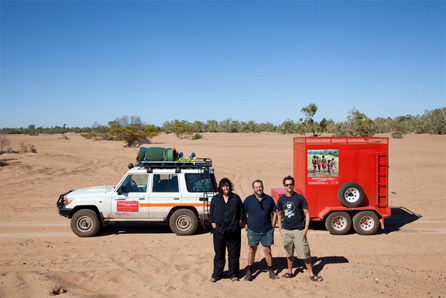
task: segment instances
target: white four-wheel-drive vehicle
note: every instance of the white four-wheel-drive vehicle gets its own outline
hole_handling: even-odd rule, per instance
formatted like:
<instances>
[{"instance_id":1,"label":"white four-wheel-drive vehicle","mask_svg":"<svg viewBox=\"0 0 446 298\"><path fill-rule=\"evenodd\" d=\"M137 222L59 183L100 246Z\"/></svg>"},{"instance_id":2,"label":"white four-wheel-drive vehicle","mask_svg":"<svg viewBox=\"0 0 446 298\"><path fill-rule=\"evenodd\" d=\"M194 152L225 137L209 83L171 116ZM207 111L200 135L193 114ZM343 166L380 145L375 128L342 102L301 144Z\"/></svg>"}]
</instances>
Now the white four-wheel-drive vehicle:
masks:
<instances>
[{"instance_id":1,"label":"white four-wheel-drive vehicle","mask_svg":"<svg viewBox=\"0 0 446 298\"><path fill-rule=\"evenodd\" d=\"M80 189L61 194L57 202L60 215L70 218L72 232L81 237L90 237L95 235L101 227L105 227L109 222L168 221L172 231L178 235L190 235L196 231L199 221L203 224L208 220L210 200L216 192L216 183L212 167L212 160L208 158L203 158L192 161L146 161L140 162L135 166L129 163L129 170L116 186L100 186Z\"/></svg>"}]
</instances>

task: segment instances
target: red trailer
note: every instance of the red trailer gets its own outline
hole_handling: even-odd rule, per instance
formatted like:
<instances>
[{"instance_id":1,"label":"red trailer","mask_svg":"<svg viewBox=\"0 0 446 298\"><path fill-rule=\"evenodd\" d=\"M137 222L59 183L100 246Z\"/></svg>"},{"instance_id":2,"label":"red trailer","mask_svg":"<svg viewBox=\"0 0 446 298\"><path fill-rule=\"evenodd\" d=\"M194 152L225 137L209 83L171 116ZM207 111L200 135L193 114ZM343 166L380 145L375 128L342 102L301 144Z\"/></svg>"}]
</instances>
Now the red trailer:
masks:
<instances>
[{"instance_id":1,"label":"red trailer","mask_svg":"<svg viewBox=\"0 0 446 298\"><path fill-rule=\"evenodd\" d=\"M295 137L293 141L293 173L295 180L295 191L304 195L308 203L311 221L325 221L325 226L330 233L339 235L348 233L352 225L357 233L365 235L375 234L380 225L384 229L384 218L390 217L391 211L388 205L388 149L389 139L382 137ZM276 203L281 195L285 194L285 188L272 188L271 194Z\"/></svg>"}]
</instances>

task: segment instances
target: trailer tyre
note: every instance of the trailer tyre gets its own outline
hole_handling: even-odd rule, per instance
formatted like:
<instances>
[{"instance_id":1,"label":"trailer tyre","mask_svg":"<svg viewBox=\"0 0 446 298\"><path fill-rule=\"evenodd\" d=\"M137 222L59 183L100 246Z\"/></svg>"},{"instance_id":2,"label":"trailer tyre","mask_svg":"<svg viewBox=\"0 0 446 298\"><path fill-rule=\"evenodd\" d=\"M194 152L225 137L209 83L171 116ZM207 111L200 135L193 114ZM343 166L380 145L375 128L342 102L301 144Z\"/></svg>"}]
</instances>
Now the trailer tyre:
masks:
<instances>
[{"instance_id":1,"label":"trailer tyre","mask_svg":"<svg viewBox=\"0 0 446 298\"><path fill-rule=\"evenodd\" d=\"M88 209L81 209L75 213L71 219L71 228L74 233L75 234L80 237L91 237L97 234L101 226L97 213L92 210Z\"/></svg>"},{"instance_id":2,"label":"trailer tyre","mask_svg":"<svg viewBox=\"0 0 446 298\"><path fill-rule=\"evenodd\" d=\"M338 198L342 205L346 207L351 208L358 207L362 202L364 198L364 191L362 187L358 184L354 182L346 182L339 188L338 193Z\"/></svg>"},{"instance_id":3,"label":"trailer tyre","mask_svg":"<svg viewBox=\"0 0 446 298\"><path fill-rule=\"evenodd\" d=\"M335 235L342 235L347 234L350 230L352 225L352 221L351 218L348 213L344 212L332 212L327 218L325 222L325 225L330 234Z\"/></svg>"},{"instance_id":4,"label":"trailer tyre","mask_svg":"<svg viewBox=\"0 0 446 298\"><path fill-rule=\"evenodd\" d=\"M379 221L378 217L374 212L370 211L363 211L356 214L353 218L353 225L354 229L358 234L365 235L372 235L376 233L379 228Z\"/></svg>"},{"instance_id":5,"label":"trailer tyre","mask_svg":"<svg viewBox=\"0 0 446 298\"><path fill-rule=\"evenodd\" d=\"M174 212L170 218L169 224L171 229L175 234L180 236L185 235L189 235L193 234L196 230L198 225L198 221L197 217L193 211L188 209L179 209Z\"/></svg>"}]
</instances>

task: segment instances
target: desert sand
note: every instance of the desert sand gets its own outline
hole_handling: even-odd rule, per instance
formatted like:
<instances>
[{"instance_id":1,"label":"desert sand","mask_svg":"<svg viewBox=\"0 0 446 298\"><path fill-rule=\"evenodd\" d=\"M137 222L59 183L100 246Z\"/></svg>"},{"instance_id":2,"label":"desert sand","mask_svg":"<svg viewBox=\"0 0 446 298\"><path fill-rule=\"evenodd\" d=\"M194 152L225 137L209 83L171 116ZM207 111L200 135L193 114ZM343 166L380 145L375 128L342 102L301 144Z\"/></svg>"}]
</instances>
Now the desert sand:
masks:
<instances>
[{"instance_id":1,"label":"desert sand","mask_svg":"<svg viewBox=\"0 0 446 298\"><path fill-rule=\"evenodd\" d=\"M56 206L57 196L71 189L116 184L127 170L127 164L134 161L137 149L124 147L122 142L87 140L76 133L63 135L41 135L37 136L9 135L11 146L17 150L22 142L34 145L38 153L1 154L0 184L0 297L51 297L55 291L62 297L344 297L446 297L446 136L430 135L405 135L403 139L390 139L389 200L393 216L385 221L385 229L372 236L362 236L353 232L343 236L331 236L322 225L312 225L308 235L315 272L324 277L323 283L311 282L301 260L295 260L296 278L271 281L268 277L263 252L259 248L254 269L258 269L252 282L223 280L214 284L208 282L212 272L213 249L211 233L201 228L192 236L180 237L172 233L166 223L111 224L93 238L79 238L71 232L69 220L59 215ZM282 177L292 173L292 136L271 133L249 134L233 134L205 133L202 140L177 139L174 135L159 135L152 140L154 146L173 147L187 154L194 152L200 157L213 158L217 181L226 176L234 182L236 192L243 198L252 193L251 182L258 178L263 179L266 193L273 187L281 187ZM272 248L275 268L280 276L286 272L286 260L279 233L276 229L275 244ZM242 231L241 278L247 263L247 248L246 233Z\"/></svg>"}]
</instances>

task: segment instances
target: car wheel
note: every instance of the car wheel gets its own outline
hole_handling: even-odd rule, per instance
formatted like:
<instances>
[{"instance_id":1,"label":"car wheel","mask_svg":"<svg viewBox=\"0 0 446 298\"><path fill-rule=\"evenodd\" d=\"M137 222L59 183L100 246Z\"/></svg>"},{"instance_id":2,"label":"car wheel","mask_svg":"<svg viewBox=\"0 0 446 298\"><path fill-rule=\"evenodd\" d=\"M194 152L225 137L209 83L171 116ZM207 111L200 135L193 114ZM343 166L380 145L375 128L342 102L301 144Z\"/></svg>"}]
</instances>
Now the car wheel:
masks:
<instances>
[{"instance_id":1,"label":"car wheel","mask_svg":"<svg viewBox=\"0 0 446 298\"><path fill-rule=\"evenodd\" d=\"M364 198L364 191L362 187L358 184L354 182L346 182L339 188L338 193L338 198L342 205L346 207L352 208L357 207L361 204Z\"/></svg>"},{"instance_id":2,"label":"car wheel","mask_svg":"<svg viewBox=\"0 0 446 298\"><path fill-rule=\"evenodd\" d=\"M193 211L188 209L179 209L174 212L170 218L169 224L172 231L177 235L189 235L193 234L196 230L198 225L198 221L197 217Z\"/></svg>"},{"instance_id":3,"label":"car wheel","mask_svg":"<svg viewBox=\"0 0 446 298\"><path fill-rule=\"evenodd\" d=\"M352 221L351 218L348 213L344 212L332 212L327 218L325 222L326 227L329 232L334 235L342 235L347 234L350 230L352 225Z\"/></svg>"},{"instance_id":4,"label":"car wheel","mask_svg":"<svg viewBox=\"0 0 446 298\"><path fill-rule=\"evenodd\" d=\"M374 212L370 211L363 211L356 214L353 218L353 225L354 229L358 234L365 235L372 235L376 233L379 228L379 220L377 216Z\"/></svg>"},{"instance_id":5,"label":"car wheel","mask_svg":"<svg viewBox=\"0 0 446 298\"><path fill-rule=\"evenodd\" d=\"M88 209L81 209L75 213L71 219L71 228L74 233L80 237L91 237L97 234L101 225L97 213L92 210Z\"/></svg>"}]
</instances>

